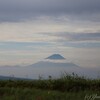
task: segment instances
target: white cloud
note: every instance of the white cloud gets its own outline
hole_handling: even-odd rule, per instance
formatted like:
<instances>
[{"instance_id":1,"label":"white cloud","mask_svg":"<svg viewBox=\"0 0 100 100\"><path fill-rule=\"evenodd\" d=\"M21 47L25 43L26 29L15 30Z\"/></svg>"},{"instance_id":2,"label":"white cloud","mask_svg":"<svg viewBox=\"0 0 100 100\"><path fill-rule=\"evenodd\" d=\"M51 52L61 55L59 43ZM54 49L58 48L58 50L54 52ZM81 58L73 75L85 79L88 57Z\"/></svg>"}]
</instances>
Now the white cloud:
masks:
<instances>
[{"instance_id":1,"label":"white cloud","mask_svg":"<svg viewBox=\"0 0 100 100\"><path fill-rule=\"evenodd\" d=\"M81 32L85 34L85 33L98 32L100 31L100 25L96 23L89 22L77 21L71 21L71 19L70 19L66 16L61 16L56 18L54 17L43 16L32 20L32 19L25 21L21 22L5 23L0 23L0 41L9 41L26 42L36 42L40 41L51 42L61 39L61 37L58 37L57 34L59 35L60 33L62 36L62 32L66 32L66 34L69 33L81 33ZM67 35L66 40L70 39L69 38Z\"/></svg>"}]
</instances>

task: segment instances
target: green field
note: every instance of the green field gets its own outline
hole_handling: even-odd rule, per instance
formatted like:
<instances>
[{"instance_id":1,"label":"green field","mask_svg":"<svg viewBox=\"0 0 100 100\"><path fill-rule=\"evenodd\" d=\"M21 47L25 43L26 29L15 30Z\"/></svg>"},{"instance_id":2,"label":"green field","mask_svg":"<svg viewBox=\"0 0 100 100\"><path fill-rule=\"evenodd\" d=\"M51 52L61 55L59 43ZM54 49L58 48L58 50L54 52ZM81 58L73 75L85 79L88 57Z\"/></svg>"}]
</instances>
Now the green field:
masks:
<instances>
[{"instance_id":1,"label":"green field","mask_svg":"<svg viewBox=\"0 0 100 100\"><path fill-rule=\"evenodd\" d=\"M58 79L52 79L52 78L50 75L45 81L45 79L33 80L1 80L0 83L0 100L92 100L94 99L85 99L85 96L96 95L100 96L100 80L98 79L88 79L84 77L80 77L77 75L74 74L74 73L71 75L65 75ZM94 98L96 99L95 100L100 100L98 99Z\"/></svg>"}]
</instances>

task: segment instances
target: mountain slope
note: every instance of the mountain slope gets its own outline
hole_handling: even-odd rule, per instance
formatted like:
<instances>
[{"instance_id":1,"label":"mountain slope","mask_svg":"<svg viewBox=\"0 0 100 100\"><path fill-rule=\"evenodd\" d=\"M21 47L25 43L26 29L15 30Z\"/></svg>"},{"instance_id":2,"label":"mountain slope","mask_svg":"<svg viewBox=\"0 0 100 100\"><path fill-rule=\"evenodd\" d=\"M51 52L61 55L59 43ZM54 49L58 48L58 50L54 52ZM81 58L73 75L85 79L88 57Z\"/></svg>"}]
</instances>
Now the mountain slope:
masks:
<instances>
[{"instance_id":1,"label":"mountain slope","mask_svg":"<svg viewBox=\"0 0 100 100\"><path fill-rule=\"evenodd\" d=\"M42 66L47 67L79 67L79 66L73 63L68 62L70 63L58 63L46 61L40 61L40 62L30 65L32 67L44 67Z\"/></svg>"}]
</instances>

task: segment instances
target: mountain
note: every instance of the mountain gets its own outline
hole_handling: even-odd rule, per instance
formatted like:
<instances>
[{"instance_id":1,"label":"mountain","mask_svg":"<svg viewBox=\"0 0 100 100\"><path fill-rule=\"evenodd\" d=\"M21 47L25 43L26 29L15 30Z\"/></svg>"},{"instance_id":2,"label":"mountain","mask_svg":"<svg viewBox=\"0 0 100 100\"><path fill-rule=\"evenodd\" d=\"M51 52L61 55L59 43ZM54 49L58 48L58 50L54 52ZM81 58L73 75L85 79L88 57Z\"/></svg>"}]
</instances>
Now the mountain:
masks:
<instances>
[{"instance_id":1,"label":"mountain","mask_svg":"<svg viewBox=\"0 0 100 100\"><path fill-rule=\"evenodd\" d=\"M54 54L50 56L45 59L56 60L64 60L65 58L59 54Z\"/></svg>"},{"instance_id":2,"label":"mountain","mask_svg":"<svg viewBox=\"0 0 100 100\"><path fill-rule=\"evenodd\" d=\"M67 72L65 73L70 73L75 72L76 73L80 71L81 67L80 67L77 65L71 62L68 62L64 57L59 54L54 54L46 58L42 61L40 61L34 64L28 66L27 68L31 69L31 72L30 73L34 72L32 73L35 75L42 75L46 77L50 75L54 77L58 76L62 73Z\"/></svg>"},{"instance_id":3,"label":"mountain","mask_svg":"<svg viewBox=\"0 0 100 100\"><path fill-rule=\"evenodd\" d=\"M68 61L61 55L59 54L54 54L44 59L43 60L33 64L25 66L13 66L9 67L11 66L6 66L0 67L0 74L2 75L9 76L14 75L16 77L20 77L20 78L22 77L32 79L38 79L39 77L40 76L38 75L43 76L46 78L50 75L54 77L58 77L58 76L62 74L60 73L65 73L63 72L70 73L74 72L76 73L81 71L81 67L78 66L78 65ZM9 80L9 77L8 78Z\"/></svg>"},{"instance_id":4,"label":"mountain","mask_svg":"<svg viewBox=\"0 0 100 100\"><path fill-rule=\"evenodd\" d=\"M55 78L60 76L65 73L71 73L73 72L78 74L79 75L86 75L90 77L96 77L99 68L95 69L97 68L92 69L94 68L83 68L76 64L72 62L67 61L66 58L65 59L62 55L58 54L54 54L44 59L43 60L33 64L25 66L0 66L0 80L3 79L3 80L6 79L38 79L40 75L41 76L44 78L48 78L49 74L50 75ZM11 76L13 77L10 77Z\"/></svg>"},{"instance_id":5,"label":"mountain","mask_svg":"<svg viewBox=\"0 0 100 100\"><path fill-rule=\"evenodd\" d=\"M47 67L79 67L79 66L71 62L67 62L66 60L62 55L58 54L54 54L44 59L44 61L41 61L31 65L29 66L36 67L44 67L42 66Z\"/></svg>"}]
</instances>

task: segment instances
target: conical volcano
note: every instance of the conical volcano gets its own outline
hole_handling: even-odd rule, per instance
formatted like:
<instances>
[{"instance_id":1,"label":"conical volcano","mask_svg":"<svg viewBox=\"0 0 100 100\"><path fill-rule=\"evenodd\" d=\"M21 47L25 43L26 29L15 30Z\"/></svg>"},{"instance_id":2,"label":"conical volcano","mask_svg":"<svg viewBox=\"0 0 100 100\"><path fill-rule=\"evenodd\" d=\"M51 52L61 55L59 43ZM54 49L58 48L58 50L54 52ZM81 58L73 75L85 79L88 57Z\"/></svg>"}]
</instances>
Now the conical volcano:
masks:
<instances>
[{"instance_id":1,"label":"conical volcano","mask_svg":"<svg viewBox=\"0 0 100 100\"><path fill-rule=\"evenodd\" d=\"M44 59L42 60L44 61L40 61L34 64L30 65L30 70L31 68L32 74L33 72L37 74L35 75L39 74L37 75L41 74L45 76L53 75L54 76L59 75L59 73L64 73L62 72L72 73L73 72L78 73L76 72L80 70L80 67L77 65L71 62L67 61L66 60L64 57L59 54L54 54ZM29 66L27 67L28 69L29 67Z\"/></svg>"},{"instance_id":2,"label":"conical volcano","mask_svg":"<svg viewBox=\"0 0 100 100\"><path fill-rule=\"evenodd\" d=\"M64 60L65 58L59 54L54 54L50 56L45 59L54 60Z\"/></svg>"}]
</instances>

